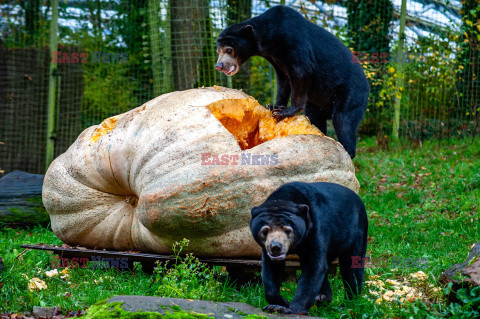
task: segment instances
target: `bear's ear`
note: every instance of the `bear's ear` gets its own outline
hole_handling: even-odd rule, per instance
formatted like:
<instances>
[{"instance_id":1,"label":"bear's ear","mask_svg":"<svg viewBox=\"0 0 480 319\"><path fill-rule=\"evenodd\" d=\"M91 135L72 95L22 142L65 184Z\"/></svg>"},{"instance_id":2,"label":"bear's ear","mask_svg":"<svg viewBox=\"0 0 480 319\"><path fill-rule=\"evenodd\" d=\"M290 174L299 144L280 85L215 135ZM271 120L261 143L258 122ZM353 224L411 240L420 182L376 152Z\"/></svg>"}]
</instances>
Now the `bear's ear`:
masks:
<instances>
[{"instance_id":1,"label":"bear's ear","mask_svg":"<svg viewBox=\"0 0 480 319\"><path fill-rule=\"evenodd\" d=\"M299 215L304 218L306 225L307 229L309 229L311 227L312 223L311 219L309 206L304 204L300 204L299 203L298 208L300 212Z\"/></svg>"},{"instance_id":2,"label":"bear's ear","mask_svg":"<svg viewBox=\"0 0 480 319\"><path fill-rule=\"evenodd\" d=\"M260 211L259 207L253 207L251 210L251 215L252 219L258 215L259 215Z\"/></svg>"},{"instance_id":3,"label":"bear's ear","mask_svg":"<svg viewBox=\"0 0 480 319\"><path fill-rule=\"evenodd\" d=\"M242 33L243 34L249 36L247 35L252 35L250 36L255 37L255 31L253 26L248 24L248 25L243 26L240 30Z\"/></svg>"}]
</instances>

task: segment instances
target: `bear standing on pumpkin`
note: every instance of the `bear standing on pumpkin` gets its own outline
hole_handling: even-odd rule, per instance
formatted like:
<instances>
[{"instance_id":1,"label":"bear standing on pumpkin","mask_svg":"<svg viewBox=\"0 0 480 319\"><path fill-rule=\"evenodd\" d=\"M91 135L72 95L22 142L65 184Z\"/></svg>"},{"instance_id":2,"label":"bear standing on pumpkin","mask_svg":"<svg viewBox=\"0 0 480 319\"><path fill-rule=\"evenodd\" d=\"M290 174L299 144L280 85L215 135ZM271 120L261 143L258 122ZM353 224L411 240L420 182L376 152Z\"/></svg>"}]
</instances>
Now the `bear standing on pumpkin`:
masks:
<instances>
[{"instance_id":1,"label":"bear standing on pumpkin","mask_svg":"<svg viewBox=\"0 0 480 319\"><path fill-rule=\"evenodd\" d=\"M356 155L357 129L366 109L369 92L369 85L362 68L351 52L339 39L329 32L304 18L301 14L290 8L282 6L276 6L258 16L226 28L217 39L217 51L219 57L215 68L229 76L238 72L240 66L252 56L261 56L268 60L276 71L278 86L276 105L269 108L277 120L290 117L303 110L312 123L327 135L327 119L331 118L339 141L352 159ZM291 97L291 107L287 107Z\"/></svg>"}]
</instances>

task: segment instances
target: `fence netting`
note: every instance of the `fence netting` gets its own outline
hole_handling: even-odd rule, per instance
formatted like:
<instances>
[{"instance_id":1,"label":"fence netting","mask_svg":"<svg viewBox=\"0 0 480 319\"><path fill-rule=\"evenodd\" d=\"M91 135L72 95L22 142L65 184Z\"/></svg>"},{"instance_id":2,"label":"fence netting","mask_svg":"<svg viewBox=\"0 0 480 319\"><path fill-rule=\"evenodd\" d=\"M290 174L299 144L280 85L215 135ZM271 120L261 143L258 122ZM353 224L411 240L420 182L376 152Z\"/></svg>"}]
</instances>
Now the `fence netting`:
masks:
<instances>
[{"instance_id":1,"label":"fence netting","mask_svg":"<svg viewBox=\"0 0 480 319\"><path fill-rule=\"evenodd\" d=\"M62 154L85 127L100 123L104 118L132 109L163 93L204 86L218 85L241 89L265 104L273 104L276 93L275 71L264 58L252 57L235 76L229 78L214 69L216 61L216 38L225 27L260 14L272 6L281 4L293 7L308 19L339 37L352 51L352 63L361 63L371 86L368 109L360 128L360 136L391 134L418 140L432 138L443 139L479 135L480 90L479 77L480 61L480 0L351 0L282 0L55 0L3 0L0 5L0 160L0 170L4 173L19 169L34 173L44 173L49 160L48 149L53 147L53 157ZM399 113L397 125L395 118L396 109Z\"/></svg>"}]
</instances>

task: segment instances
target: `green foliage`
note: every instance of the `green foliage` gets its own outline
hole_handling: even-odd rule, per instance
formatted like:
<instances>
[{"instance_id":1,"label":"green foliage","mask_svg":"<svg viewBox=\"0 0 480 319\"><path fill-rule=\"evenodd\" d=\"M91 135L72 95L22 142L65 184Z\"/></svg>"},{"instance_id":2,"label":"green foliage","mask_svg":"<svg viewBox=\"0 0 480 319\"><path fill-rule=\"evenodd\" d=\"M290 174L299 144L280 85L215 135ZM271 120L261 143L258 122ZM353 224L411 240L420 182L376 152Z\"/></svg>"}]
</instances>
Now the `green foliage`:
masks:
<instances>
[{"instance_id":1,"label":"green foliage","mask_svg":"<svg viewBox=\"0 0 480 319\"><path fill-rule=\"evenodd\" d=\"M458 107L461 107L465 113L467 112L475 117L478 126L480 107L480 80L478 72L480 68L480 1L476 0L469 1L462 1L462 23L459 34L458 41L459 52L458 53L458 90L457 94L458 102Z\"/></svg>"},{"instance_id":2,"label":"green foliage","mask_svg":"<svg viewBox=\"0 0 480 319\"><path fill-rule=\"evenodd\" d=\"M155 270L156 274L156 280L162 284L158 288L157 293L162 296L193 299L212 300L219 300L223 298L222 288L223 284L219 281L219 277L226 277L218 269L214 269L201 262L191 254L187 254L182 258L181 253L184 248L188 246L189 241L185 239L182 242L174 244L173 248L175 259L173 266L168 263L157 265Z\"/></svg>"},{"instance_id":3,"label":"green foliage","mask_svg":"<svg viewBox=\"0 0 480 319\"><path fill-rule=\"evenodd\" d=\"M354 47L356 51L369 52L389 52L389 35L390 23L393 18L393 6L390 0L377 0L373 1L367 0L355 0L346 2L348 21L347 27L350 44Z\"/></svg>"},{"instance_id":4,"label":"green foliage","mask_svg":"<svg viewBox=\"0 0 480 319\"><path fill-rule=\"evenodd\" d=\"M395 75L394 77L395 68L390 64L376 63L360 62L363 68L370 85L370 93L366 113L360 124L360 132L365 135L369 136L389 132L391 131L391 120L393 112L393 103L395 92Z\"/></svg>"},{"instance_id":5,"label":"green foliage","mask_svg":"<svg viewBox=\"0 0 480 319\"><path fill-rule=\"evenodd\" d=\"M137 106L138 101L135 96L135 90L140 84L140 80L129 76L131 67L136 64L136 60L132 59L125 63L89 63L84 65L85 89L82 103L82 107L84 119L84 126L89 126L97 124L106 118L129 110Z\"/></svg>"},{"instance_id":6,"label":"green foliage","mask_svg":"<svg viewBox=\"0 0 480 319\"><path fill-rule=\"evenodd\" d=\"M390 0L355 0L346 2L348 24L347 25L347 36L349 47L364 54L370 55L369 60L374 53L380 62L370 63L366 68L370 85L370 91L368 109L366 116L366 121L362 124L363 132L370 134L376 134L381 128L381 124L388 123L392 113L389 107L388 114L386 116L385 107L391 104L386 102L382 95L382 90L389 87L385 78L388 72L386 64L381 62L380 54L384 54L389 52L390 38L389 34L390 28L390 24L393 19L393 6Z\"/></svg>"},{"instance_id":7,"label":"green foliage","mask_svg":"<svg viewBox=\"0 0 480 319\"><path fill-rule=\"evenodd\" d=\"M456 294L458 299L465 304L469 306L472 305L470 306L480 307L480 286L479 286L472 289L464 288L459 289Z\"/></svg>"},{"instance_id":8,"label":"green foliage","mask_svg":"<svg viewBox=\"0 0 480 319\"><path fill-rule=\"evenodd\" d=\"M445 123L452 118L457 118L461 115L457 108L454 107L455 100L452 98L455 94L456 72L455 62L452 57L455 53L448 40L433 36L421 38L418 45L407 47L408 54L403 74L394 73L394 77L403 76L405 80L405 86L401 93L401 105L402 113L406 121L402 123L401 128L412 137L422 139L431 137L435 131L440 133L443 126L441 123ZM418 123L413 121L423 120L433 123L437 119L436 127L441 130L429 130L428 123ZM454 33L450 33L450 37L454 37Z\"/></svg>"},{"instance_id":9,"label":"green foliage","mask_svg":"<svg viewBox=\"0 0 480 319\"><path fill-rule=\"evenodd\" d=\"M250 83L249 94L256 98L262 105L275 103L276 95L274 98L272 95L273 87L274 87L273 83L275 76L275 72L273 68L267 60L263 58L255 56L251 58L251 64Z\"/></svg>"},{"instance_id":10,"label":"green foliage","mask_svg":"<svg viewBox=\"0 0 480 319\"><path fill-rule=\"evenodd\" d=\"M385 65L386 71L382 77L378 77L378 70L374 63L362 63L367 77L373 90L379 92L377 97L370 96L369 105L364 119L361 124L361 132L368 135L377 134L379 126L383 134L391 132L392 105L395 98L395 86L397 77L404 77L404 87L400 88L399 95L401 99L401 115L400 135L422 140L430 138L443 138L447 136L461 136L467 132L473 132L475 124L469 120L473 119L470 113L458 105L458 99L454 98L458 92L459 86L458 78L462 73L462 67L458 68L455 58L458 54L458 48L451 45L451 41L455 41L459 36L456 32L446 30L444 39L437 36L422 37L414 44L405 47L405 53L403 57L391 55L389 63ZM404 71L400 74L397 70L397 63L401 58L404 63Z\"/></svg>"},{"instance_id":11,"label":"green foliage","mask_svg":"<svg viewBox=\"0 0 480 319\"><path fill-rule=\"evenodd\" d=\"M59 40L61 44L74 43L77 47L77 51L88 54L87 63L82 63L85 84L82 102L82 126L87 127L99 123L106 118L129 110L152 98L152 77L149 41L145 41L148 33L146 0L139 1L128 1L117 4L102 2L98 0L86 0L85 5L88 10L81 10L78 21L79 27L74 29L63 27L59 27ZM66 2L59 1L60 16L68 16L68 6ZM113 9L118 12L107 20L101 18L101 13L108 9ZM113 59L103 59L102 55L113 55ZM121 58L117 59L120 54Z\"/></svg>"}]
</instances>

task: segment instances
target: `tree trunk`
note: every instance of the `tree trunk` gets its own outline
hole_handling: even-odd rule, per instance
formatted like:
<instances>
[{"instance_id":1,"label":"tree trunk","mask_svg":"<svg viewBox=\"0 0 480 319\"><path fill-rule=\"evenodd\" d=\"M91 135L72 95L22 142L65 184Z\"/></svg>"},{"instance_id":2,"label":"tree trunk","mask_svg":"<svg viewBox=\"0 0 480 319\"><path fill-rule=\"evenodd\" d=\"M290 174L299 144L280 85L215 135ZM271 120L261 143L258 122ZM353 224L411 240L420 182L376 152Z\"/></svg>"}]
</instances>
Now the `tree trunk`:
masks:
<instances>
[{"instance_id":1,"label":"tree trunk","mask_svg":"<svg viewBox=\"0 0 480 319\"><path fill-rule=\"evenodd\" d=\"M38 38L38 34L40 31L39 24L41 17L40 0L26 0L20 2L21 7L25 10L25 27L27 35L26 44L29 46L34 46L36 43Z\"/></svg>"},{"instance_id":2,"label":"tree trunk","mask_svg":"<svg viewBox=\"0 0 480 319\"><path fill-rule=\"evenodd\" d=\"M210 78L209 71L205 75L202 71L209 69L202 58L203 52L207 43L208 36L211 38L208 31L209 19L209 0L170 0L169 2L171 31L172 65L173 72L174 90L184 90L203 85L200 79ZM213 63L210 68L213 70Z\"/></svg>"},{"instance_id":3,"label":"tree trunk","mask_svg":"<svg viewBox=\"0 0 480 319\"><path fill-rule=\"evenodd\" d=\"M227 0L227 25L229 26L233 24L241 22L251 18L251 13L252 5L251 0ZM251 68L251 64L250 59L242 66L238 72L232 79L233 88L240 89L248 93L249 91Z\"/></svg>"}]
</instances>

